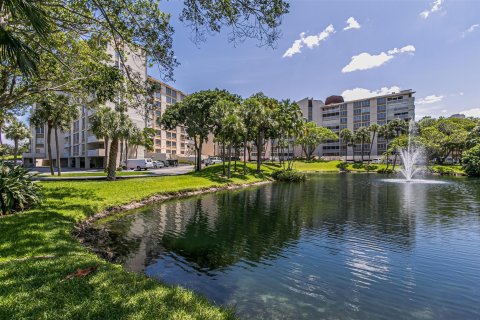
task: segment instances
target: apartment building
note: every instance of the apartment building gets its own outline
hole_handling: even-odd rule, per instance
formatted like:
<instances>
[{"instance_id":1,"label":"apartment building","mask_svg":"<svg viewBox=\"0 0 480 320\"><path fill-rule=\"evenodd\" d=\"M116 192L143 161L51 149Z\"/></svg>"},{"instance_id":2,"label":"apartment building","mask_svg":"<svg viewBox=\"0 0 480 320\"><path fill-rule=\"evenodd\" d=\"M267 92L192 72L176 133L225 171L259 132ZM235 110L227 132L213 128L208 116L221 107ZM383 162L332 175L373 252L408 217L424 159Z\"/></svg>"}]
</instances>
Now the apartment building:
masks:
<instances>
[{"instance_id":1,"label":"apartment building","mask_svg":"<svg viewBox=\"0 0 480 320\"><path fill-rule=\"evenodd\" d=\"M91 130L90 122L95 111L83 106L79 112L79 118L72 122L68 131L61 132L59 136L59 146L61 153L61 164L66 167L85 168L102 168L106 151L103 139L95 136ZM146 57L143 52L125 54L122 62L119 55L114 46L107 44L106 49L112 58L112 64L119 68L125 75L127 67L132 76L139 79L139 81L146 81L147 76ZM42 127L32 127L32 138L30 142L31 150L27 153L23 153L23 159L26 166L41 166L48 165L50 160L46 151L46 126ZM142 129L147 125L143 110L128 109L127 113L137 127ZM143 147L138 147L136 155L132 149L127 157L131 158L136 156L140 158L145 156L145 151ZM55 142L52 135L51 147L53 151L52 155L54 164L56 161L56 153ZM108 102L107 106L113 109L116 107L115 103ZM120 164L120 153L117 160Z\"/></svg>"},{"instance_id":2,"label":"apartment building","mask_svg":"<svg viewBox=\"0 0 480 320\"><path fill-rule=\"evenodd\" d=\"M179 126L173 130L164 130L159 126L158 122L168 106L184 99L185 95L183 92L161 81L150 76L148 76L148 81L154 87L152 99L153 109L150 114L147 115L146 126L155 130L154 148L153 152L148 153L149 156L155 159L176 159L179 157L190 157L194 155L194 152L192 142L187 135L183 126Z\"/></svg>"},{"instance_id":3,"label":"apartment building","mask_svg":"<svg viewBox=\"0 0 480 320\"><path fill-rule=\"evenodd\" d=\"M367 127L374 123L382 125L396 118L407 120L414 119L415 117L414 91L408 89L398 93L394 93L357 100L349 101L344 101L342 96L329 96L324 103L320 100L315 100L311 98L306 98L297 102L301 109L303 114L307 121L314 121L320 126L326 127L338 134L342 129L347 128L354 132L362 127ZM314 153L316 156L328 158L337 159L346 155L348 159L361 156L361 145L357 144L352 148L346 148L344 142L340 139L320 145ZM386 150L386 141L381 138L375 137L372 145L371 156L372 158L381 156ZM371 143L364 144L364 157L369 155Z\"/></svg>"}]
</instances>

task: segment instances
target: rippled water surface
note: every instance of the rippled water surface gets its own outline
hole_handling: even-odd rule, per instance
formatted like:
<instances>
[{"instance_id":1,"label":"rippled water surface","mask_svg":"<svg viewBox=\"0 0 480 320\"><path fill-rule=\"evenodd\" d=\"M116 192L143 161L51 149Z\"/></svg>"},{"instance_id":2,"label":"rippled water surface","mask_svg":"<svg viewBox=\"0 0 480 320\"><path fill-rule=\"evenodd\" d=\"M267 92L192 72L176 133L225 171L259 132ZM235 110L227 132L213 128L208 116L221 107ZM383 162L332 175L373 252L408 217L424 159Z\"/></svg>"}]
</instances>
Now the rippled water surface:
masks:
<instances>
[{"instance_id":1,"label":"rippled water surface","mask_svg":"<svg viewBox=\"0 0 480 320\"><path fill-rule=\"evenodd\" d=\"M216 303L233 307L242 319L480 319L480 180L453 179L441 184L401 184L382 181L377 175L325 174L311 176L307 182L299 184L273 184L236 191L222 192L149 206L109 223L109 240L106 245L118 255L118 260L129 270L141 272L170 284L180 284L206 296Z\"/></svg>"}]
</instances>

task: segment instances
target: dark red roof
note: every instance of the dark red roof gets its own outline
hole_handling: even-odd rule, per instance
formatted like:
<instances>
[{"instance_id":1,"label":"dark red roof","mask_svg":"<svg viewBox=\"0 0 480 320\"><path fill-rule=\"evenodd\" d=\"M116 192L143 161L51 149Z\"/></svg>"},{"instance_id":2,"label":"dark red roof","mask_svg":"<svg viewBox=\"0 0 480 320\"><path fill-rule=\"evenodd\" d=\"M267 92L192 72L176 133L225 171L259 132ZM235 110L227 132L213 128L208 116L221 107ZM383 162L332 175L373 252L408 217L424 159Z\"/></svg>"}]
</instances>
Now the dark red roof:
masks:
<instances>
[{"instance_id":1,"label":"dark red roof","mask_svg":"<svg viewBox=\"0 0 480 320\"><path fill-rule=\"evenodd\" d=\"M332 95L333 96L329 96L325 101L325 105L341 103L345 102L342 96Z\"/></svg>"}]
</instances>

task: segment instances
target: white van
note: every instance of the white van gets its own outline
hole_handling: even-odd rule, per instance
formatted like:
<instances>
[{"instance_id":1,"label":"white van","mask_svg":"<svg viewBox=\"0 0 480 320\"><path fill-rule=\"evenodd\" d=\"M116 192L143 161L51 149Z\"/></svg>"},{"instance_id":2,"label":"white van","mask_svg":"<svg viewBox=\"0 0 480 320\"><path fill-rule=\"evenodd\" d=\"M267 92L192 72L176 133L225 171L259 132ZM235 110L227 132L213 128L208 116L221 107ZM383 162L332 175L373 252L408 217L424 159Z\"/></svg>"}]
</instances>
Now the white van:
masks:
<instances>
[{"instance_id":1,"label":"white van","mask_svg":"<svg viewBox=\"0 0 480 320\"><path fill-rule=\"evenodd\" d=\"M147 158L143 159L127 159L126 168L129 169L133 170L134 169L139 170L139 171L143 169L146 170L149 168L153 168L153 162L151 158Z\"/></svg>"},{"instance_id":2,"label":"white van","mask_svg":"<svg viewBox=\"0 0 480 320\"><path fill-rule=\"evenodd\" d=\"M210 157L204 161L205 165L205 166L214 165L212 164L222 163L223 161L224 160L220 157Z\"/></svg>"},{"instance_id":3,"label":"white van","mask_svg":"<svg viewBox=\"0 0 480 320\"><path fill-rule=\"evenodd\" d=\"M384 160L381 158L373 158L371 161L371 163L376 164L380 164L384 163Z\"/></svg>"}]
</instances>

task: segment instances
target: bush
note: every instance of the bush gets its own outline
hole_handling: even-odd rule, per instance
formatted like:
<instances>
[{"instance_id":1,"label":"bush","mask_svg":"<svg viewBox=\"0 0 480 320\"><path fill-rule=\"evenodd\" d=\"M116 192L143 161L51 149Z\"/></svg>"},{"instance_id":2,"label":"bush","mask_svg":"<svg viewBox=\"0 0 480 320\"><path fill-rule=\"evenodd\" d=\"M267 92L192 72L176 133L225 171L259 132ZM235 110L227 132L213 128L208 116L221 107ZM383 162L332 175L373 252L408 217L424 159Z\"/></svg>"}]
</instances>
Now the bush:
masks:
<instances>
[{"instance_id":1,"label":"bush","mask_svg":"<svg viewBox=\"0 0 480 320\"><path fill-rule=\"evenodd\" d=\"M337 169L338 167L340 171L345 172L349 172L350 170L348 168L348 163L346 162L342 162L338 164L337 165Z\"/></svg>"},{"instance_id":2,"label":"bush","mask_svg":"<svg viewBox=\"0 0 480 320\"><path fill-rule=\"evenodd\" d=\"M455 174L455 170L453 168L449 167L433 167L431 170L432 173L437 173L441 175L453 175Z\"/></svg>"},{"instance_id":3,"label":"bush","mask_svg":"<svg viewBox=\"0 0 480 320\"><path fill-rule=\"evenodd\" d=\"M41 187L33 182L27 170L19 166L9 166L1 162L0 167L0 204L2 215L10 214L15 212L24 210L40 203L42 199Z\"/></svg>"},{"instance_id":4,"label":"bush","mask_svg":"<svg viewBox=\"0 0 480 320\"><path fill-rule=\"evenodd\" d=\"M274 180L285 182L298 182L305 181L307 176L303 173L297 171L291 170L277 170L272 173L272 176Z\"/></svg>"},{"instance_id":5,"label":"bush","mask_svg":"<svg viewBox=\"0 0 480 320\"><path fill-rule=\"evenodd\" d=\"M480 145L476 145L476 146L466 151L463 156L462 161L462 165L463 169L467 175L472 176L480 176Z\"/></svg>"},{"instance_id":6,"label":"bush","mask_svg":"<svg viewBox=\"0 0 480 320\"><path fill-rule=\"evenodd\" d=\"M393 174L396 172L392 169L380 168L382 169L377 170L377 173L384 174Z\"/></svg>"},{"instance_id":7,"label":"bush","mask_svg":"<svg viewBox=\"0 0 480 320\"><path fill-rule=\"evenodd\" d=\"M375 171L378 167L378 166L370 164L371 165L367 165L363 168L368 172Z\"/></svg>"}]
</instances>

